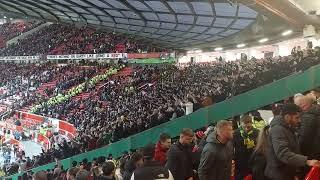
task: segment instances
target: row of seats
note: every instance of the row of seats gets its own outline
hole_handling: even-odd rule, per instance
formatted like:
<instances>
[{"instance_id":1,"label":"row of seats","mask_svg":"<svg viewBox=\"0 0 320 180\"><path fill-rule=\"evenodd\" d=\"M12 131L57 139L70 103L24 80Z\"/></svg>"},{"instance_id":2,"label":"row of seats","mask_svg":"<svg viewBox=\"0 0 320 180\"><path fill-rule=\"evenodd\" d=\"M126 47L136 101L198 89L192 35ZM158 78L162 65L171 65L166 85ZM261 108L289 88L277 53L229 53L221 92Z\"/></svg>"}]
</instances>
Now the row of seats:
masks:
<instances>
[{"instance_id":1,"label":"row of seats","mask_svg":"<svg viewBox=\"0 0 320 180\"><path fill-rule=\"evenodd\" d=\"M58 24L52 24L37 31L18 41L18 43L14 44L0 50L0 56L20 56L48 54L82 54L105 53L121 53L125 52L130 53L155 52L161 52L164 50L149 45L143 42L135 40L126 36L114 33L104 32L86 27L80 28Z\"/></svg>"}]
</instances>

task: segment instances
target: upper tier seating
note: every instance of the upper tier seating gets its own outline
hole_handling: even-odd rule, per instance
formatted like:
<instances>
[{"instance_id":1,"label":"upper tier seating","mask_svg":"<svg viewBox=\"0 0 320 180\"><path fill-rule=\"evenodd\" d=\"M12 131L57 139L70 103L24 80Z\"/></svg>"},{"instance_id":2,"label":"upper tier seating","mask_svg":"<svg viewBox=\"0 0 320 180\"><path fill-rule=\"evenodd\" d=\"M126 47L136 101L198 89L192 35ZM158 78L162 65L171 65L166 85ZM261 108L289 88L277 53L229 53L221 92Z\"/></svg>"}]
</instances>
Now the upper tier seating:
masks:
<instances>
[{"instance_id":1,"label":"upper tier seating","mask_svg":"<svg viewBox=\"0 0 320 180\"><path fill-rule=\"evenodd\" d=\"M7 48L0 50L0 56L25 56L29 55L52 54L83 54L104 53L141 52L159 52L161 49L156 48L142 42L136 41L123 35L113 33L103 32L89 28L77 28L74 26L69 26L57 24L52 24L52 25L45 27L21 40L16 44L12 45Z\"/></svg>"}]
</instances>

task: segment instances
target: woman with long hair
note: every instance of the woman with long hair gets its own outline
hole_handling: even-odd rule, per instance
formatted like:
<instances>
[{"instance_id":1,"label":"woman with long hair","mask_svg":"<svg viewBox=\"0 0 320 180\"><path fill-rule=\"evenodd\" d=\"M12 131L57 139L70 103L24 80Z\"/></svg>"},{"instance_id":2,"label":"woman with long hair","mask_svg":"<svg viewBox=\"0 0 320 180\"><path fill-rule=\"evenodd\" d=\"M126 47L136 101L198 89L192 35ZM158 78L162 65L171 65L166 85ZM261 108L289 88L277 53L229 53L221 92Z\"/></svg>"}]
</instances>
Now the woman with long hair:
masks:
<instances>
[{"instance_id":1,"label":"woman with long hair","mask_svg":"<svg viewBox=\"0 0 320 180\"><path fill-rule=\"evenodd\" d=\"M269 130L270 126L268 125L269 126L265 126L260 132L258 137L257 144L253 153L250 159L249 164L251 166L252 174L252 179L255 180L266 180L268 179L264 176L264 172L266 165L266 150L268 146L268 142Z\"/></svg>"}]
</instances>

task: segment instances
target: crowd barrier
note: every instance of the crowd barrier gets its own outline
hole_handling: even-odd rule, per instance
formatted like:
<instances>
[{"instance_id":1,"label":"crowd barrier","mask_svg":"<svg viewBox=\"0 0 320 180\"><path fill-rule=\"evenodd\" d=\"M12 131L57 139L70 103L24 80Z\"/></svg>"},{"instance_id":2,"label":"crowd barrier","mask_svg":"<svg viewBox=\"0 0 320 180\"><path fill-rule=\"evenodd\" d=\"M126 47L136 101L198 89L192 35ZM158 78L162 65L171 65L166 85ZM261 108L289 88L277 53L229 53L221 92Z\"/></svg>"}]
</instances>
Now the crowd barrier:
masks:
<instances>
[{"instance_id":1,"label":"crowd barrier","mask_svg":"<svg viewBox=\"0 0 320 180\"><path fill-rule=\"evenodd\" d=\"M26 120L31 121L36 124L39 124L44 122L44 117L39 115L28 113L29 112L16 111L16 114L15 114L17 118L21 119L25 119Z\"/></svg>"},{"instance_id":2,"label":"crowd barrier","mask_svg":"<svg viewBox=\"0 0 320 180\"><path fill-rule=\"evenodd\" d=\"M45 122L45 119L49 119L47 120L52 121L53 124L57 126L57 130L70 137L74 137L76 134L76 128L71 124L65 121L64 121L57 119L51 118L47 118L43 116L30 113L26 112L18 111L16 113L16 117L19 118L24 119L27 121L33 122L36 124L40 124ZM0 126L5 124L0 122ZM11 126L13 125L11 124L10 124Z\"/></svg>"},{"instance_id":3,"label":"crowd barrier","mask_svg":"<svg viewBox=\"0 0 320 180\"><path fill-rule=\"evenodd\" d=\"M38 143L42 144L43 148L46 150L50 148L51 147L51 143L48 137L45 136L39 133L37 135L37 139Z\"/></svg>"},{"instance_id":4,"label":"crowd barrier","mask_svg":"<svg viewBox=\"0 0 320 180\"><path fill-rule=\"evenodd\" d=\"M71 138L75 137L77 133L77 129L74 126L74 125L62 120L55 119L51 118L48 119L51 120L53 125L55 125L60 134L65 135L70 138Z\"/></svg>"},{"instance_id":5,"label":"crowd barrier","mask_svg":"<svg viewBox=\"0 0 320 180\"><path fill-rule=\"evenodd\" d=\"M137 134L121 140L102 148L78 155L72 157L67 159L61 160L63 167L67 168L71 167L71 163L75 161L79 162L86 158L90 161L94 158L100 156L105 156L110 153L115 157L119 157L123 152L142 147L150 143L155 143L158 139L161 133L165 132L174 137L178 136L182 128L191 128L195 130L204 127L211 123L245 113L281 100L291 96L297 93L303 92L320 86L320 65L316 65L301 73L295 74L277 81L255 89L231 98L224 101L205 108L203 108L189 115L181 117ZM42 170L45 170L54 168L55 162L32 169L34 172ZM19 173L13 176L13 179L17 179Z\"/></svg>"}]
</instances>

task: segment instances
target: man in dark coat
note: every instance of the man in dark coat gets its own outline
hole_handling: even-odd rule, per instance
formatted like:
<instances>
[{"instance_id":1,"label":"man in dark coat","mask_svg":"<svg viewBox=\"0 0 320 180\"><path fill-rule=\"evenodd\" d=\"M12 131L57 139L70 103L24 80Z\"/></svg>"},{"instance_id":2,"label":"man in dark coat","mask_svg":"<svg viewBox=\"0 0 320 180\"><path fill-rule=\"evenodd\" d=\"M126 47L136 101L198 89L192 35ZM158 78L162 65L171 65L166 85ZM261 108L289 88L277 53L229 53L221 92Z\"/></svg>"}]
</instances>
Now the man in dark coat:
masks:
<instances>
[{"instance_id":1,"label":"man in dark coat","mask_svg":"<svg viewBox=\"0 0 320 180\"><path fill-rule=\"evenodd\" d=\"M199 180L226 180L230 179L231 175L232 168L233 148L231 140L233 136L233 132L232 123L225 120L223 120L217 123L216 129L213 133L209 134L207 138L207 142L202 152L201 157L200 164L198 170Z\"/></svg>"},{"instance_id":2,"label":"man in dark coat","mask_svg":"<svg viewBox=\"0 0 320 180\"><path fill-rule=\"evenodd\" d=\"M144 162L142 167L136 169L132 175L131 180L152 180L156 179L169 180L173 180L173 177L170 171L166 168L162 166L161 162L157 161L153 159L155 151L155 146L151 144L152 145L148 145L145 147L143 149Z\"/></svg>"},{"instance_id":3,"label":"man in dark coat","mask_svg":"<svg viewBox=\"0 0 320 180\"><path fill-rule=\"evenodd\" d=\"M180 134L180 136L179 141L171 146L167 154L167 160L166 167L169 169L173 176L175 180L193 180L193 176L194 174L193 170L192 153L192 147L191 143L193 142L194 136L193 131L190 129L183 129Z\"/></svg>"},{"instance_id":4,"label":"man in dark coat","mask_svg":"<svg viewBox=\"0 0 320 180\"><path fill-rule=\"evenodd\" d=\"M304 167L305 165L312 166L316 166L320 167L320 162L317 160L308 160L308 157L300 154L300 149L298 141L295 133L295 129L298 125L300 121L300 108L294 104L287 104L283 106L282 111L280 116L273 120L273 125L271 128L269 135L269 145L267 148L267 163L265 171L265 175L269 178L273 180L290 180L294 179L297 175L297 171L298 167Z\"/></svg>"},{"instance_id":5,"label":"man in dark coat","mask_svg":"<svg viewBox=\"0 0 320 180\"><path fill-rule=\"evenodd\" d=\"M235 167L235 174L236 180L241 180L250 173L250 170L248 162L252 154L255 147L257 138L259 133L259 130L254 128L253 127L252 117L248 115L245 115L240 118L241 127L235 131L233 139L233 145L235 149L234 153Z\"/></svg>"},{"instance_id":6,"label":"man in dark coat","mask_svg":"<svg viewBox=\"0 0 320 180\"><path fill-rule=\"evenodd\" d=\"M301 147L301 153L306 156L310 158L320 158L320 148L319 144L320 134L320 106L318 105L314 105L313 103L313 99L310 98L312 97L304 96L298 96L295 100L295 104L299 106L300 107L302 111L301 116L301 122L300 126L298 130L300 147Z\"/></svg>"}]
</instances>

